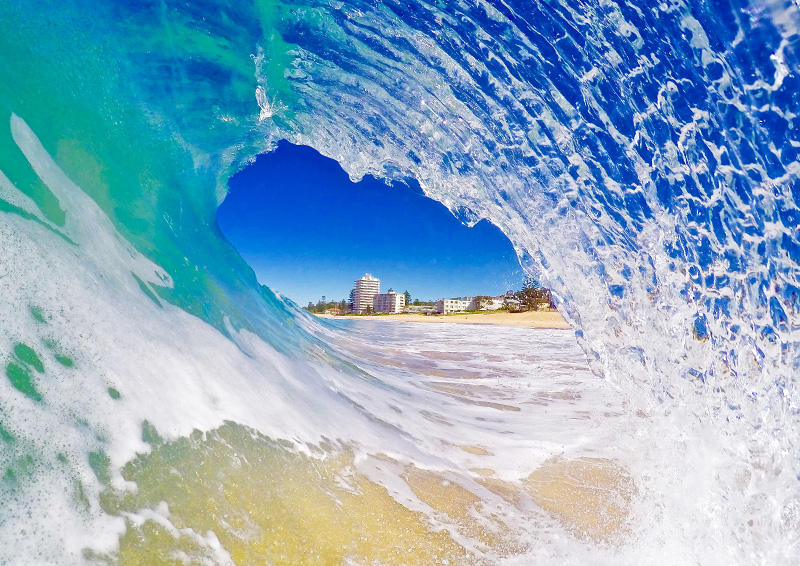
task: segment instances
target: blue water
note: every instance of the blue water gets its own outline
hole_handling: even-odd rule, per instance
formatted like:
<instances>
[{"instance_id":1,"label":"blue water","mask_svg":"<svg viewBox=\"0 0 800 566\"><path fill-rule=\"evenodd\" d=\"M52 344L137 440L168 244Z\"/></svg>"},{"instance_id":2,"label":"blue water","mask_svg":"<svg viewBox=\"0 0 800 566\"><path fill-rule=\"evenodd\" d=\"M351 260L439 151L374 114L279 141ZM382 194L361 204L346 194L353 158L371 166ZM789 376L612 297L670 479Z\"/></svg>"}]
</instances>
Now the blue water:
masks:
<instances>
[{"instance_id":1,"label":"blue water","mask_svg":"<svg viewBox=\"0 0 800 566\"><path fill-rule=\"evenodd\" d=\"M231 175L282 140L310 146L338 162L353 178L416 179L423 191L468 224L486 218L510 237L524 269L552 289L560 310L570 322L594 378L614 388L634 435L616 438L609 426L601 459L615 462L636 485L636 499L625 480L610 491L631 502L618 552L628 563L652 563L674 555L676 563L796 564L800 558L800 476L798 370L798 150L798 5L785 0L630 3L608 1L464 2L87 2L64 5L31 0L0 5L0 107L7 125L0 127L0 354L6 377L0 388L3 561L14 563L125 561L138 528L192 529L192 551L215 563L238 559L220 524L212 528L165 509L143 478L122 468L138 454L180 449L180 440L232 423L293 445L298 454L311 454L331 439L403 508L426 516L429 528L449 524L462 547L493 562L530 559L531 545L498 550L437 503L408 495L408 470L370 476L363 462L389 451L391 460L446 475L485 504L490 500L455 459L405 435L418 420L383 422L378 407L401 393L373 365L366 369L343 335L309 319L290 302L262 286L216 227L215 216ZM537 547L541 560L608 563L616 550L575 534L579 519L550 510L565 526ZM541 459L521 469L493 470L506 489L528 489L520 510L546 509L533 482ZM148 501L111 504L108 493L135 489ZM550 454L584 466L583 454L557 454ZM154 543L138 552L174 556ZM142 440L153 426L166 444ZM378 551L360 549L358 556L387 561ZM391 355L384 360L387 373L399 371ZM558 463L549 477L570 477Z\"/></svg>"}]
</instances>

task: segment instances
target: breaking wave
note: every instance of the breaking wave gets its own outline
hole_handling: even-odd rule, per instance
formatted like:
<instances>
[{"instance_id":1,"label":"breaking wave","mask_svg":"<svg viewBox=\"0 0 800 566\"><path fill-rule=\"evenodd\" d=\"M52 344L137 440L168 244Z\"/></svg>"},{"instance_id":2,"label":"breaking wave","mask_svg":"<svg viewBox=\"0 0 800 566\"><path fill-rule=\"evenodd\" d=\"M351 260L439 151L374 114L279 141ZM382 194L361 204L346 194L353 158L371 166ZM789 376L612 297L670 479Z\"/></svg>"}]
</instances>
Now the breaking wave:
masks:
<instances>
[{"instance_id":1,"label":"breaking wave","mask_svg":"<svg viewBox=\"0 0 800 566\"><path fill-rule=\"evenodd\" d=\"M265 556L274 563L529 563L534 560L641 562L795 564L800 558L800 395L798 391L800 125L798 8L795 2L726 0L641 2L351 1L163 2L10 2L0 6L0 107L4 116L0 132L0 356L7 379L0 383L0 470L3 475L0 561L15 563L244 563ZM486 218L511 238L524 268L548 286L574 329L594 376L587 374L562 333L520 347L551 356L502 364L447 354L440 335L415 351L384 337L410 366L374 352L362 330L321 325L263 286L222 236L214 219L230 176L283 138L336 159L352 177L416 178L423 190L468 224ZM554 409L533 417L526 399ZM496 349L514 358L507 340ZM479 340L462 336L468 351Z\"/></svg>"}]
</instances>

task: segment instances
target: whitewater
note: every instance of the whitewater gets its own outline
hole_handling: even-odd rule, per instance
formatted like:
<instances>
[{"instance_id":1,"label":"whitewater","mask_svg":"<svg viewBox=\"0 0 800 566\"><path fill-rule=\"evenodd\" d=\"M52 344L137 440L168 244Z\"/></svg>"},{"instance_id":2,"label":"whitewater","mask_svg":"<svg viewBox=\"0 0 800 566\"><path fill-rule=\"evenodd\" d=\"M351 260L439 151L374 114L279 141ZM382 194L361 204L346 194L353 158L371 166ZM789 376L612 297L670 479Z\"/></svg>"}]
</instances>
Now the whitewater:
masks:
<instances>
[{"instance_id":1,"label":"whitewater","mask_svg":"<svg viewBox=\"0 0 800 566\"><path fill-rule=\"evenodd\" d=\"M795 123L800 105L800 11L789 0L541 1L161 1L127 2L18 0L0 5L0 471L0 563L15 564L799 564L800 551L800 393L798 389L800 280L800 130ZM510 238L525 270L550 288L572 331L315 320L259 281L218 228L215 217L231 176L284 139L336 159L352 178L412 179L467 224L487 218Z\"/></svg>"}]
</instances>

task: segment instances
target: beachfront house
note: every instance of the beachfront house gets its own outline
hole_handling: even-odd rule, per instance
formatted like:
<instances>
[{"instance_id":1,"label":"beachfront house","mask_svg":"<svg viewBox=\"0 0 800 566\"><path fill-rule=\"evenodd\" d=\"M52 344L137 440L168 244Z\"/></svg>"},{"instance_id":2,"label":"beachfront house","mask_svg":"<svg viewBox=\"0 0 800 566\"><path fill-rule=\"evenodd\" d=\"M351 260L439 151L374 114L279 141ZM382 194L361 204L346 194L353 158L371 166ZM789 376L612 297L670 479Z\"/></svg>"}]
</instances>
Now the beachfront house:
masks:
<instances>
[{"instance_id":1,"label":"beachfront house","mask_svg":"<svg viewBox=\"0 0 800 566\"><path fill-rule=\"evenodd\" d=\"M498 310L504 308L505 304L506 296L504 295L498 295L500 296L490 297L488 302L485 302L482 306L483 310L493 311Z\"/></svg>"},{"instance_id":2,"label":"beachfront house","mask_svg":"<svg viewBox=\"0 0 800 566\"><path fill-rule=\"evenodd\" d=\"M470 310L475 310L475 302L473 297L467 297L463 298L443 299L436 301L436 312L440 314L445 314Z\"/></svg>"}]
</instances>

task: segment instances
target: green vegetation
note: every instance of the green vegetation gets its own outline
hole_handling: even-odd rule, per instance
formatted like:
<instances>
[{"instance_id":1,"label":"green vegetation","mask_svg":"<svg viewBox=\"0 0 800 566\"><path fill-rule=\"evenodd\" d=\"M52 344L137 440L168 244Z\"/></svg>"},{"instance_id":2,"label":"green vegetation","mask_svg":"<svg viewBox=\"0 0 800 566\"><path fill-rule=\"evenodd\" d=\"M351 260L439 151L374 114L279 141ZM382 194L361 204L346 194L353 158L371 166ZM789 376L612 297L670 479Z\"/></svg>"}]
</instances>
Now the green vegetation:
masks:
<instances>
[{"instance_id":1,"label":"green vegetation","mask_svg":"<svg viewBox=\"0 0 800 566\"><path fill-rule=\"evenodd\" d=\"M513 296L518 303L507 302L509 312L519 312L533 310L541 310L545 308L554 308L552 297L550 290L542 287L538 281L532 278L527 278L523 286L523 289L514 293Z\"/></svg>"},{"instance_id":2,"label":"green vegetation","mask_svg":"<svg viewBox=\"0 0 800 566\"><path fill-rule=\"evenodd\" d=\"M314 304L309 302L307 306L303 308L309 312L317 314L321 314L327 311L338 309L342 315L350 311L350 304L348 300L343 299L339 302L333 301L324 302L321 300Z\"/></svg>"}]
</instances>

